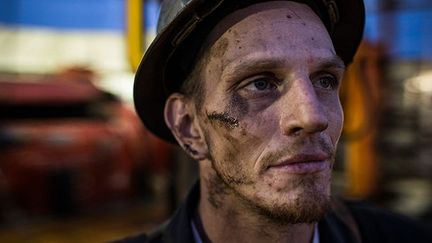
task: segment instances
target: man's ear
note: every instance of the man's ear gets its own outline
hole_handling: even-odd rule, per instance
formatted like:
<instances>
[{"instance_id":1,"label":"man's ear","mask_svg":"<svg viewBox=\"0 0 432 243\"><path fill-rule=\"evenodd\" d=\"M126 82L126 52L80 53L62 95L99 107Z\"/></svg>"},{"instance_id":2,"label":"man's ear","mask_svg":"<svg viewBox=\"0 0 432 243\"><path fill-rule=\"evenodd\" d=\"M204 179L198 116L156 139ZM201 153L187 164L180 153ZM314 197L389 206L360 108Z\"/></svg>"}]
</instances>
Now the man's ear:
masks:
<instances>
[{"instance_id":1,"label":"man's ear","mask_svg":"<svg viewBox=\"0 0 432 243\"><path fill-rule=\"evenodd\" d=\"M164 115L166 124L169 128L180 145L190 156L196 160L201 160L207 157L208 149L205 140L198 123L196 111L193 102L191 101L183 95L178 93L175 93L170 95L165 104Z\"/></svg>"}]
</instances>

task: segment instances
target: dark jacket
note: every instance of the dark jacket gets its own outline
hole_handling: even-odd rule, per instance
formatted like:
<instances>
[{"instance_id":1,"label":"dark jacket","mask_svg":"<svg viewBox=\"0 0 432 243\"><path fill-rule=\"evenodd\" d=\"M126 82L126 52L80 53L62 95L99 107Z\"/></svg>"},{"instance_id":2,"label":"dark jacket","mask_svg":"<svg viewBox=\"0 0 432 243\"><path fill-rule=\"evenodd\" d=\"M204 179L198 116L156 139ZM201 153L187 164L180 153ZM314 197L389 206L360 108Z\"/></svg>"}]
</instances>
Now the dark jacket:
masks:
<instances>
[{"instance_id":1,"label":"dark jacket","mask_svg":"<svg viewBox=\"0 0 432 243\"><path fill-rule=\"evenodd\" d=\"M357 242L368 243L432 243L432 239L431 234L413 221L403 216L379 209L370 206L362 203L346 202L337 202L332 209L318 224L319 229L320 243L353 243ZM183 243L194 242L191 226L191 220L197 207L200 195L199 190L199 186L195 185L189 194L186 200L169 220L152 233L148 235L142 234L126 238L117 242L129 243L146 242Z\"/></svg>"}]
</instances>

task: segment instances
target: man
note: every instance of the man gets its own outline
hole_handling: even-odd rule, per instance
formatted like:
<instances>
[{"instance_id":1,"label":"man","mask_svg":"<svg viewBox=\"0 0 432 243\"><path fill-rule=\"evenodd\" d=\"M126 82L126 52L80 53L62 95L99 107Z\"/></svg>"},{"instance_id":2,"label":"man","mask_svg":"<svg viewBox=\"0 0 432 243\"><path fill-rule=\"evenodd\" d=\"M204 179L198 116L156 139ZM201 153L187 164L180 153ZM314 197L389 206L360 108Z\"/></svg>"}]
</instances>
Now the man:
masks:
<instances>
[{"instance_id":1,"label":"man","mask_svg":"<svg viewBox=\"0 0 432 243\"><path fill-rule=\"evenodd\" d=\"M165 225L149 235L142 235L124 240L134 242L146 241L153 242L395 242L407 240L411 242L426 242L426 238L404 219L361 206L341 203L331 199L330 190L331 171L343 121L343 116L338 93L345 68L351 61L361 39L364 22L364 9L362 0L309 0L287 1L227 0L167 0L162 4L158 35L144 57L135 80L134 95L137 111L149 130L169 141L176 141L199 165L200 180L191 192L185 203Z\"/></svg>"}]
</instances>

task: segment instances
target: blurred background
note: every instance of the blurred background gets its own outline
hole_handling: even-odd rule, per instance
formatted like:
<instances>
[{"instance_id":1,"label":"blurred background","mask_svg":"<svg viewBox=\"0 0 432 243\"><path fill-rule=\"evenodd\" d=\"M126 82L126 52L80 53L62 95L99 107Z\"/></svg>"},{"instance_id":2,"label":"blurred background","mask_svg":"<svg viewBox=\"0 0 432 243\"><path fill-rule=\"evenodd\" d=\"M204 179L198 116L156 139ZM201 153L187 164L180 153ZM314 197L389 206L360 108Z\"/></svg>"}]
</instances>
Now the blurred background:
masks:
<instances>
[{"instance_id":1,"label":"blurred background","mask_svg":"<svg viewBox=\"0 0 432 243\"><path fill-rule=\"evenodd\" d=\"M132 101L132 89L134 72L146 47L154 37L159 6L159 0L0 0L0 242L101 242L152 229L170 215L197 177L196 164L177 148L154 137L143 127L134 112ZM432 229L432 46L432 2L427 0L365 0L367 15L364 39L354 62L347 71L341 97L345 112L345 126L339 148L333 183L334 194L352 199L369 201L380 207L391 209L417 219Z\"/></svg>"}]
</instances>

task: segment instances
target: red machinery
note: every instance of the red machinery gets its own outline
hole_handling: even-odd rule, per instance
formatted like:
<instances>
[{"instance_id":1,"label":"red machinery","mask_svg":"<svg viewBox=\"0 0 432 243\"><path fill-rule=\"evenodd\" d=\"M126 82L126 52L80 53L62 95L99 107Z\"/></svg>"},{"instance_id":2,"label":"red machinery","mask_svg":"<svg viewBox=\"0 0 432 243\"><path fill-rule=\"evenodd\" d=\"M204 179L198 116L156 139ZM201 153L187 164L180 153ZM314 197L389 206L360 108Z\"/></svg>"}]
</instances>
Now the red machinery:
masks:
<instances>
[{"instance_id":1,"label":"red machinery","mask_svg":"<svg viewBox=\"0 0 432 243\"><path fill-rule=\"evenodd\" d=\"M76 209L91 208L101 203L115 199L129 197L134 193L133 170L137 168L144 169L154 155L156 140L147 133L132 110L113 96L98 89L87 80L73 72L67 74L68 79L61 75L31 82L0 82L0 178L1 190L11 196L16 203L31 212L53 212L66 213ZM162 153L168 153L166 147Z\"/></svg>"}]
</instances>

